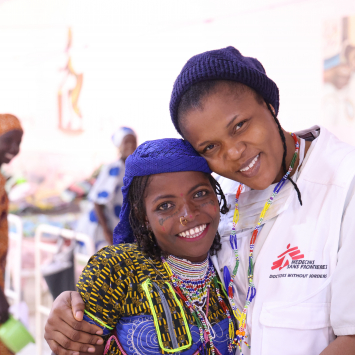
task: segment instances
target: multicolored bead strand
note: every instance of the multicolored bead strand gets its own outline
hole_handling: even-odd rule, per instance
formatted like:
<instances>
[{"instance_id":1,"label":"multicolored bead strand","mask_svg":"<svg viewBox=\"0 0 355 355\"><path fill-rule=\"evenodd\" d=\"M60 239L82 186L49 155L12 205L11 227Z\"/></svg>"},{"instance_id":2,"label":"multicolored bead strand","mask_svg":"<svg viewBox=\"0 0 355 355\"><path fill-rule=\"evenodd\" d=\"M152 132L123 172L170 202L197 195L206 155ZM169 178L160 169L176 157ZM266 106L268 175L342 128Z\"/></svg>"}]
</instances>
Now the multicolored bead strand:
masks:
<instances>
[{"instance_id":1,"label":"multicolored bead strand","mask_svg":"<svg viewBox=\"0 0 355 355\"><path fill-rule=\"evenodd\" d=\"M254 228L250 242L249 255L248 280L248 290L245 305L241 312L237 307L233 297L233 281L237 274L239 266L239 259L236 232L236 226L239 220L239 211L238 204L240 195L244 186L240 184L236 193L235 208L233 219L232 230L230 236L230 243L233 250L234 250L236 263L228 287L228 296L233 312L239 323L239 328L236 332L235 342L240 350L240 355L243 355L242 350L242 341L249 349L250 347L246 340L247 337L246 332L246 318L249 305L251 304L256 294L256 289L253 281L254 273L254 269L253 254L255 242L261 228L266 213L274 201L275 197L281 190L293 169L296 162L299 150L299 143L297 137L294 133L290 133L295 143L295 152L293 156L287 172L277 184L274 189L271 196L266 202L259 218L258 222Z\"/></svg>"},{"instance_id":2,"label":"multicolored bead strand","mask_svg":"<svg viewBox=\"0 0 355 355\"><path fill-rule=\"evenodd\" d=\"M234 326L232 318L228 308L223 299L221 296L218 283L218 282L216 275L213 279L219 304L227 316L229 323L229 335L230 341L228 345L228 350L230 354L233 354L233 345L232 347L234 336Z\"/></svg>"}]
</instances>

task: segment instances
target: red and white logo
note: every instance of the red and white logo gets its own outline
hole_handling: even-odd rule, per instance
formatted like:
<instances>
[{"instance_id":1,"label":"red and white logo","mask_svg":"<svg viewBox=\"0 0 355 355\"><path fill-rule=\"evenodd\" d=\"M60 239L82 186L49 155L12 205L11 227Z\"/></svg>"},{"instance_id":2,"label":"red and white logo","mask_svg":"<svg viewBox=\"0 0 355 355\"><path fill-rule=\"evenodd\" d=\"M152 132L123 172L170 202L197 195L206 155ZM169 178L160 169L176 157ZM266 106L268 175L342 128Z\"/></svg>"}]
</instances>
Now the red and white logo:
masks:
<instances>
[{"instance_id":1,"label":"red and white logo","mask_svg":"<svg viewBox=\"0 0 355 355\"><path fill-rule=\"evenodd\" d=\"M287 245L287 250L283 253L278 256L278 260L274 262L273 261L273 265L270 269L274 270L278 268L280 270L289 265L291 265L292 261L295 260L303 259L305 254L301 254L301 253L297 246L292 248L290 248L290 244Z\"/></svg>"}]
</instances>

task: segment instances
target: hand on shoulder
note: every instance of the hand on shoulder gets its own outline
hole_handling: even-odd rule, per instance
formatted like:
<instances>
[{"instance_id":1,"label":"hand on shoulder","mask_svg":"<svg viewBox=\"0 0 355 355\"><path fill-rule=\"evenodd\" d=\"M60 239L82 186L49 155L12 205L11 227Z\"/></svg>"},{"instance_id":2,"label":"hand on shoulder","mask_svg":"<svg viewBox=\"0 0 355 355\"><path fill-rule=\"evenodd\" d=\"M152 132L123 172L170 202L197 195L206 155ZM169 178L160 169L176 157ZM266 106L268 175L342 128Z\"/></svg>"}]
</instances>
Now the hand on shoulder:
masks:
<instances>
[{"instance_id":1,"label":"hand on shoulder","mask_svg":"<svg viewBox=\"0 0 355 355\"><path fill-rule=\"evenodd\" d=\"M70 291L66 291L59 295L54 302L48 319L46 324L44 337L54 354L59 355L77 355L94 354L103 354L103 339L98 335L102 335L102 330L96 326L83 321L84 308L84 304L78 292Z\"/></svg>"}]
</instances>

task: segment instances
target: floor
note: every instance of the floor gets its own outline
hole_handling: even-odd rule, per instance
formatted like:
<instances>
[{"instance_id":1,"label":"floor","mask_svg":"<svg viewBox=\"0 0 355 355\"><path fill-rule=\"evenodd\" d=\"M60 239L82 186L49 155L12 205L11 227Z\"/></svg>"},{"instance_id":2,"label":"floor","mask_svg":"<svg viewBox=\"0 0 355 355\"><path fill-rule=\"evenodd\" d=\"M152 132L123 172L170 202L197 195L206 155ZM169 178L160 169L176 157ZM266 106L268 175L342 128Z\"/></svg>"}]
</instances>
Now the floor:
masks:
<instances>
[{"instance_id":1,"label":"floor","mask_svg":"<svg viewBox=\"0 0 355 355\"><path fill-rule=\"evenodd\" d=\"M23 298L26 305L27 305L28 311L27 327L34 339L36 338L35 334L36 332L35 309L35 286L34 277L29 276L25 279L22 284L23 290ZM44 339L42 333L42 350L38 351L36 344L31 343L21 350L17 355L51 355L51 351L48 345ZM52 303L52 298L48 291L44 287L42 295L42 303L50 308ZM47 317L42 316L42 323L41 327L44 334L44 328L45 322Z\"/></svg>"}]
</instances>

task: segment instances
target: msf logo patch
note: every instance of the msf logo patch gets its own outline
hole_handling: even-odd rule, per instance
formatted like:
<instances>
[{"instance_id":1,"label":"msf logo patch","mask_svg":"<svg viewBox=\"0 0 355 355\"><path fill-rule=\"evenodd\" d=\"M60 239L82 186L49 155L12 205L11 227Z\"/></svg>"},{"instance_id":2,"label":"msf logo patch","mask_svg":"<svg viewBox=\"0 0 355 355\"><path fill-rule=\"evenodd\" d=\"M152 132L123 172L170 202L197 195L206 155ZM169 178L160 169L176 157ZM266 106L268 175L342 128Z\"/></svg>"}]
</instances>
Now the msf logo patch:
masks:
<instances>
[{"instance_id":1,"label":"msf logo patch","mask_svg":"<svg viewBox=\"0 0 355 355\"><path fill-rule=\"evenodd\" d=\"M303 259L305 254L301 254L301 253L297 246L295 247L290 248L290 244L287 245L287 250L283 253L278 256L278 260L274 262L273 261L273 265L270 269L274 270L278 268L280 270L289 265L291 265L292 261L295 260Z\"/></svg>"}]
</instances>

